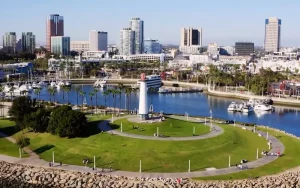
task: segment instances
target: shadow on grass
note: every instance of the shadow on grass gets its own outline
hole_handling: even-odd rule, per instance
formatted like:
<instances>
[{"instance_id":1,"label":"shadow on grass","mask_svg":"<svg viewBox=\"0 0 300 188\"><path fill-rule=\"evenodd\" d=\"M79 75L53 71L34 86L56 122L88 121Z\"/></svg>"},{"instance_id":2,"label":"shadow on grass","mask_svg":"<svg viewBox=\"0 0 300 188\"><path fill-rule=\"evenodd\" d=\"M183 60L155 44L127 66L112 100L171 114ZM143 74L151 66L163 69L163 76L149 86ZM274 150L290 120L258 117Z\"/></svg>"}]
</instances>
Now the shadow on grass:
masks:
<instances>
[{"instance_id":1,"label":"shadow on grass","mask_svg":"<svg viewBox=\"0 0 300 188\"><path fill-rule=\"evenodd\" d=\"M4 133L5 134L10 137L11 136L20 131L19 130L16 126L10 126L8 127L0 128L0 132Z\"/></svg>"},{"instance_id":2,"label":"shadow on grass","mask_svg":"<svg viewBox=\"0 0 300 188\"><path fill-rule=\"evenodd\" d=\"M44 153L44 152L49 150L55 147L54 145L45 145L41 147L34 150L33 151L34 153L39 154Z\"/></svg>"}]
</instances>

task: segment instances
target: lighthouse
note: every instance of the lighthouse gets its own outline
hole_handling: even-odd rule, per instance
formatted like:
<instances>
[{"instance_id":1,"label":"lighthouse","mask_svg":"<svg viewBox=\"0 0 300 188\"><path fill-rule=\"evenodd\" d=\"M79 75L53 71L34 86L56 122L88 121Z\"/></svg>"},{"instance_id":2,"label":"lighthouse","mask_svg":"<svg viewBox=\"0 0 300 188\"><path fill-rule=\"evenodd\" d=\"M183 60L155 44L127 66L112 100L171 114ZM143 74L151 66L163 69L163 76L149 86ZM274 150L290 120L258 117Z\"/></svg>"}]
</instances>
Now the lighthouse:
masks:
<instances>
[{"instance_id":1,"label":"lighthouse","mask_svg":"<svg viewBox=\"0 0 300 188\"><path fill-rule=\"evenodd\" d=\"M141 76L140 83L139 81L140 85L139 91L140 89L139 102L139 115L142 120L144 120L148 119L148 105L147 90L147 86L145 73L142 73Z\"/></svg>"}]
</instances>

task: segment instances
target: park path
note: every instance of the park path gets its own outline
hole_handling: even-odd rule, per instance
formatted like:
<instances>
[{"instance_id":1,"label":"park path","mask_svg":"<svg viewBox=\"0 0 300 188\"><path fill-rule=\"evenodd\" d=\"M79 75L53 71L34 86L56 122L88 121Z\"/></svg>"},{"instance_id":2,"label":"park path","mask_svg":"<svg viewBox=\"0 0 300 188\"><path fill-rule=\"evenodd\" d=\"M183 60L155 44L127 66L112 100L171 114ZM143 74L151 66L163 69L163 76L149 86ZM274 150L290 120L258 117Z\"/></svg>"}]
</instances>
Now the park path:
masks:
<instances>
[{"instance_id":1,"label":"park path","mask_svg":"<svg viewBox=\"0 0 300 188\"><path fill-rule=\"evenodd\" d=\"M112 119L114 121L119 119L137 117L132 115L130 116L126 116L114 117L111 119L105 120L100 122L98 126L99 129L105 132L108 132L113 134L116 135L133 138L140 139L151 140L176 141L180 141L197 140L211 138L223 134L224 130L219 126L214 124L211 124L213 131L203 135L187 137L159 137L142 135L126 133L127 132L120 132L122 131L112 129L109 125L109 123L112 123ZM189 118L190 123L191 122L201 123L205 123L203 120L194 118ZM167 116L176 119L183 120L187 120L183 117L179 116ZM208 124L207 122L207 126L210 126L209 122Z\"/></svg>"},{"instance_id":2,"label":"park path","mask_svg":"<svg viewBox=\"0 0 300 188\"><path fill-rule=\"evenodd\" d=\"M166 178L177 178L181 177L185 178L200 177L221 175L244 171L239 169L234 166L234 167L202 171L182 172L175 173L143 172L131 172L127 171L115 170L109 171L108 169L104 169L104 173L108 175L113 175L133 177ZM13 163L36 166L40 167L49 168L48 164L49 162L43 160L35 157L38 156L31 151L27 152L32 155L28 158L21 159L19 158L6 156L4 155L0 155L0 160L1 160ZM250 169L256 168L267 164L277 159L277 156L263 156L258 159L247 163L247 167ZM61 166L55 163L53 168L67 170L85 172L99 172L102 169L97 169L95 171L91 168L86 167L82 166L79 166L64 164ZM281 154L284 153L285 148L283 144L275 137L269 134L267 139L272 142L272 149L269 151L272 153L280 152ZM253 131L253 127L246 127L239 125L227 125L230 126L234 126L237 128L241 128L246 130L244 131ZM99 128L101 127L103 131L110 131L107 122L104 124L100 123ZM267 132L257 131L255 132L263 137L267 138ZM0 136L3 136L9 140L13 142L13 139L4 135L5 134L0 134ZM199 121L199 118L190 118L191 121ZM191 170L193 165L193 161L191 161ZM253 151L253 155L256 155L256 151ZM119 117L124 119L126 117Z\"/></svg>"}]
</instances>

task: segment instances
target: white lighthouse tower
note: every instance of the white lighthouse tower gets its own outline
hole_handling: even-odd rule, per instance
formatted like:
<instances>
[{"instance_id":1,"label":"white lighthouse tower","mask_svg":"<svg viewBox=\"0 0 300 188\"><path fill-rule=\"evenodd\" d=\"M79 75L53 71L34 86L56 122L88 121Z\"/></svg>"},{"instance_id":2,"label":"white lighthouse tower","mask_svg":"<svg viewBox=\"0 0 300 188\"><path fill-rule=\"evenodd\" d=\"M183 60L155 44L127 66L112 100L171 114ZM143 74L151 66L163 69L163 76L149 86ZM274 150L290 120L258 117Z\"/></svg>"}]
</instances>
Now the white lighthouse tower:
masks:
<instances>
[{"instance_id":1,"label":"white lighthouse tower","mask_svg":"<svg viewBox=\"0 0 300 188\"><path fill-rule=\"evenodd\" d=\"M147 86L145 73L142 73L141 75L140 86L139 91L140 89L139 102L139 114L140 118L144 120L148 119L148 103L147 90Z\"/></svg>"}]
</instances>

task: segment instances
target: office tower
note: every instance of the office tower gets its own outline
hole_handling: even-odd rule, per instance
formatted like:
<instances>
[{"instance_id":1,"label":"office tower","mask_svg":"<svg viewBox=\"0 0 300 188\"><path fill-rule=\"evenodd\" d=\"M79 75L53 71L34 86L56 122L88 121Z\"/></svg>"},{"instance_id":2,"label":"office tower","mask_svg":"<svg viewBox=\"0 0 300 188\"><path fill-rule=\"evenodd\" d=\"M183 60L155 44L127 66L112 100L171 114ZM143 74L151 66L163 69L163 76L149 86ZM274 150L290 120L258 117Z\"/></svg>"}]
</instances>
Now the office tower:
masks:
<instances>
[{"instance_id":1,"label":"office tower","mask_svg":"<svg viewBox=\"0 0 300 188\"><path fill-rule=\"evenodd\" d=\"M30 53L34 53L35 47L36 46L35 37L32 32L23 32L22 35L21 43L22 47L22 51L28 52Z\"/></svg>"},{"instance_id":2,"label":"office tower","mask_svg":"<svg viewBox=\"0 0 300 188\"><path fill-rule=\"evenodd\" d=\"M134 54L141 54L145 51L143 49L144 47L144 22L138 18L132 18L130 21L129 26L134 33Z\"/></svg>"},{"instance_id":3,"label":"office tower","mask_svg":"<svg viewBox=\"0 0 300 188\"><path fill-rule=\"evenodd\" d=\"M281 32L281 19L275 18L276 17L272 17L270 18L265 20L265 36L264 47L266 52L278 52L280 48Z\"/></svg>"},{"instance_id":4,"label":"office tower","mask_svg":"<svg viewBox=\"0 0 300 188\"><path fill-rule=\"evenodd\" d=\"M3 51L5 51L7 53L15 53L16 51L16 44L17 40L16 37L16 33L14 32L6 32L3 37Z\"/></svg>"},{"instance_id":5,"label":"office tower","mask_svg":"<svg viewBox=\"0 0 300 188\"><path fill-rule=\"evenodd\" d=\"M47 18L46 29L46 48L49 52L51 48L51 37L56 36L64 36L64 23L63 16L59 16L58 14L52 14Z\"/></svg>"},{"instance_id":6,"label":"office tower","mask_svg":"<svg viewBox=\"0 0 300 188\"><path fill-rule=\"evenodd\" d=\"M91 30L89 33L89 50L92 51L107 51L108 41L108 36L107 32L99 31L95 30Z\"/></svg>"},{"instance_id":7,"label":"office tower","mask_svg":"<svg viewBox=\"0 0 300 188\"><path fill-rule=\"evenodd\" d=\"M132 28L123 28L120 32L120 52L118 52L122 55L129 55L134 54L134 46L135 32L130 29Z\"/></svg>"},{"instance_id":8,"label":"office tower","mask_svg":"<svg viewBox=\"0 0 300 188\"><path fill-rule=\"evenodd\" d=\"M160 54L162 51L162 45L157 41L159 40L147 39L144 42L144 53L151 54Z\"/></svg>"},{"instance_id":9,"label":"office tower","mask_svg":"<svg viewBox=\"0 0 300 188\"><path fill-rule=\"evenodd\" d=\"M202 28L196 29L189 27L191 28L182 28L181 31L181 42L180 46L198 46L202 47Z\"/></svg>"},{"instance_id":10,"label":"office tower","mask_svg":"<svg viewBox=\"0 0 300 188\"><path fill-rule=\"evenodd\" d=\"M51 52L55 54L63 55L64 56L68 56L70 53L70 37L60 36L55 36L51 37Z\"/></svg>"},{"instance_id":11,"label":"office tower","mask_svg":"<svg viewBox=\"0 0 300 188\"><path fill-rule=\"evenodd\" d=\"M236 42L235 45L235 54L239 56L249 56L254 53L254 43L248 42Z\"/></svg>"}]
</instances>

